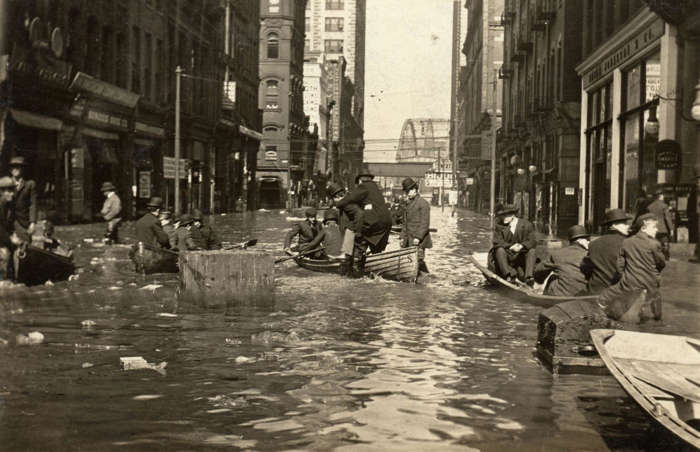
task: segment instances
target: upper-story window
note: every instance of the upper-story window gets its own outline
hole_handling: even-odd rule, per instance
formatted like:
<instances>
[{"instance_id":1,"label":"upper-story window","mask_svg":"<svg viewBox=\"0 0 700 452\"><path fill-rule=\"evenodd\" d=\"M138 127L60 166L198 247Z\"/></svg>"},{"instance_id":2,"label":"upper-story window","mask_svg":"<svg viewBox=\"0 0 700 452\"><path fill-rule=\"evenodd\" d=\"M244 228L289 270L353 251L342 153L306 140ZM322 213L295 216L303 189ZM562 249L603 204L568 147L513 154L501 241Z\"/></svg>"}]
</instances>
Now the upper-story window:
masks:
<instances>
[{"instance_id":1,"label":"upper-story window","mask_svg":"<svg viewBox=\"0 0 700 452\"><path fill-rule=\"evenodd\" d=\"M276 80L268 80L266 83L266 95L271 95L275 96L279 94L279 82Z\"/></svg>"},{"instance_id":2,"label":"upper-story window","mask_svg":"<svg viewBox=\"0 0 700 452\"><path fill-rule=\"evenodd\" d=\"M311 18L307 16L306 18L305 16L305 33L309 33L311 30Z\"/></svg>"},{"instance_id":3,"label":"upper-story window","mask_svg":"<svg viewBox=\"0 0 700 452\"><path fill-rule=\"evenodd\" d=\"M344 1L342 0L326 0L326 10L343 10L344 8Z\"/></svg>"},{"instance_id":4,"label":"upper-story window","mask_svg":"<svg viewBox=\"0 0 700 452\"><path fill-rule=\"evenodd\" d=\"M270 13L279 13L280 11L280 0L269 0L268 11Z\"/></svg>"},{"instance_id":5,"label":"upper-story window","mask_svg":"<svg viewBox=\"0 0 700 452\"><path fill-rule=\"evenodd\" d=\"M325 32L342 32L344 28L344 20L342 17L338 18L334 17L325 18Z\"/></svg>"},{"instance_id":6,"label":"upper-story window","mask_svg":"<svg viewBox=\"0 0 700 452\"><path fill-rule=\"evenodd\" d=\"M268 35L267 42L267 58L275 59L279 58L279 39L278 34L272 33Z\"/></svg>"},{"instance_id":7,"label":"upper-story window","mask_svg":"<svg viewBox=\"0 0 700 452\"><path fill-rule=\"evenodd\" d=\"M343 51L343 40L325 40L324 43L324 48L326 53L342 53Z\"/></svg>"}]
</instances>

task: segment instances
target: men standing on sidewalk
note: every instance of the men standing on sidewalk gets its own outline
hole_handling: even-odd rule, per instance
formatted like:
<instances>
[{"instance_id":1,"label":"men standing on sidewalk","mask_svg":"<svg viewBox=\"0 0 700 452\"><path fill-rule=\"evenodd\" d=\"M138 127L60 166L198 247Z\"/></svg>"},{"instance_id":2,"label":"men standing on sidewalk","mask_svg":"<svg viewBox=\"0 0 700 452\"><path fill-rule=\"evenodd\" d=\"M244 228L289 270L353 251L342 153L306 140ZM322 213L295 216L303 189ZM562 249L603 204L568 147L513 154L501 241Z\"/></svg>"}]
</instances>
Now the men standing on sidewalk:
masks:
<instances>
[{"instance_id":1,"label":"men standing on sidewalk","mask_svg":"<svg viewBox=\"0 0 700 452\"><path fill-rule=\"evenodd\" d=\"M629 234L629 226L628 221L632 218L621 209L606 210L602 226L607 226L608 230L603 236L591 242L589 248L589 254L584 261L584 271L589 277L586 291L591 294L597 294L606 288L614 284L619 278L617 271L617 259L623 242Z\"/></svg>"},{"instance_id":2,"label":"men standing on sidewalk","mask_svg":"<svg viewBox=\"0 0 700 452\"><path fill-rule=\"evenodd\" d=\"M169 235L164 231L159 218L163 203L161 197L152 197L147 204L148 212L139 219L135 224L136 236L136 240L148 246L160 248L169 248Z\"/></svg>"},{"instance_id":3,"label":"men standing on sidewalk","mask_svg":"<svg viewBox=\"0 0 700 452\"><path fill-rule=\"evenodd\" d=\"M670 235L674 228L673 221L668 206L664 201L663 189L660 187L655 190L655 198L647 207L647 211L655 215L658 221L658 231L656 237L661 246L662 251L667 261L670 256L670 243L669 245Z\"/></svg>"},{"instance_id":4,"label":"men standing on sidewalk","mask_svg":"<svg viewBox=\"0 0 700 452\"><path fill-rule=\"evenodd\" d=\"M118 243L118 227L121 220L121 216L122 205L120 199L116 193L116 187L110 182L104 182L101 188L102 191L106 197L101 212L100 212L102 216L107 223L107 230L105 234L105 240L106 244Z\"/></svg>"},{"instance_id":5,"label":"men standing on sidewalk","mask_svg":"<svg viewBox=\"0 0 700 452\"><path fill-rule=\"evenodd\" d=\"M22 239L31 242L31 237L35 229L37 218L37 199L36 186L34 180L25 180L24 175L26 164L24 157L12 157L9 162L10 172L16 187L15 202L15 230Z\"/></svg>"},{"instance_id":6,"label":"men standing on sidewalk","mask_svg":"<svg viewBox=\"0 0 700 452\"><path fill-rule=\"evenodd\" d=\"M408 201L404 209L403 215L401 235L401 247L418 246L419 250L418 261L419 259L419 271L429 273L425 260L425 249L432 248L432 240L429 232L430 226L430 205L418 194L418 184L412 178L408 177L402 181L403 190L407 195Z\"/></svg>"}]
</instances>

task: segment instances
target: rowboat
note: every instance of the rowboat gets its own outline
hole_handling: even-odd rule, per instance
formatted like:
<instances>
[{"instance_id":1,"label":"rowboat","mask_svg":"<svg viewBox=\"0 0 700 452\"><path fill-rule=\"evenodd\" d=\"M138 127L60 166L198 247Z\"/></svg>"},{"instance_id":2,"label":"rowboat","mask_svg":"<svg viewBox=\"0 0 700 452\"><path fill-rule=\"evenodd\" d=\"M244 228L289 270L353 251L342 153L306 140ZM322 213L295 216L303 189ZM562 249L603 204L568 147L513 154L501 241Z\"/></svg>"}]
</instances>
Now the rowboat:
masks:
<instances>
[{"instance_id":1,"label":"rowboat","mask_svg":"<svg viewBox=\"0 0 700 452\"><path fill-rule=\"evenodd\" d=\"M550 307L563 302L573 300L582 300L593 301L597 299L597 295L579 296L559 296L543 295L544 285L536 284L533 288L519 282L513 283L507 281L488 268L488 253L484 252L482 253L474 253L469 256L471 263L477 267L489 282L503 290L508 296L524 302L544 307Z\"/></svg>"},{"instance_id":2,"label":"rowboat","mask_svg":"<svg viewBox=\"0 0 700 452\"><path fill-rule=\"evenodd\" d=\"M404 282L415 282L418 277L418 247L409 247L380 253L367 255L364 267L364 275L371 277L380 277L386 279ZM343 260L330 258L326 259L315 259L304 257L298 257L293 260L301 267L316 272L339 274Z\"/></svg>"},{"instance_id":3,"label":"rowboat","mask_svg":"<svg viewBox=\"0 0 700 452\"><path fill-rule=\"evenodd\" d=\"M140 242L138 245L134 245L129 252L129 256L134 264L136 272L145 274L160 273L178 273L178 254L173 251L144 246Z\"/></svg>"},{"instance_id":4,"label":"rowboat","mask_svg":"<svg viewBox=\"0 0 700 452\"><path fill-rule=\"evenodd\" d=\"M700 357L700 341L689 337L646 333L607 329L595 329L590 332L593 342L606 366L624 389L652 418L683 440L700 449Z\"/></svg>"},{"instance_id":5,"label":"rowboat","mask_svg":"<svg viewBox=\"0 0 700 452\"><path fill-rule=\"evenodd\" d=\"M53 282L67 280L74 272L75 266L71 258L63 256L31 245L16 253L16 269L15 280L28 286L44 284L48 281Z\"/></svg>"}]
</instances>

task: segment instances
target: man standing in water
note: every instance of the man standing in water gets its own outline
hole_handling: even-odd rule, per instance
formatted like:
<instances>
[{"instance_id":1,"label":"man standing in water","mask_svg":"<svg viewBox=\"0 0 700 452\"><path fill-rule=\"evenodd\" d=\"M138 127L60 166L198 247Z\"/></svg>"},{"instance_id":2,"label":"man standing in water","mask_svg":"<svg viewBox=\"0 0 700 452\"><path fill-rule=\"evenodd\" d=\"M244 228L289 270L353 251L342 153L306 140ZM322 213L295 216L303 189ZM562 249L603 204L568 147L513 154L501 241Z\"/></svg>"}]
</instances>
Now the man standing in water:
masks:
<instances>
[{"instance_id":1,"label":"man standing in water","mask_svg":"<svg viewBox=\"0 0 700 452\"><path fill-rule=\"evenodd\" d=\"M419 271L429 273L425 260L425 249L432 248L432 240L429 232L430 226L430 206L427 201L420 196L418 192L418 184L412 178L408 177L402 181L402 186L403 190L407 195L408 201L405 207L403 214L401 237L401 247L416 246L419 248Z\"/></svg>"},{"instance_id":2,"label":"man standing in water","mask_svg":"<svg viewBox=\"0 0 700 452\"><path fill-rule=\"evenodd\" d=\"M121 220L120 213L121 215L122 205L120 199L116 193L116 187L110 182L104 182L101 189L106 198L103 205L101 212L100 212L107 224L107 230L105 234L105 240L106 244L118 243L118 227Z\"/></svg>"},{"instance_id":3,"label":"man standing in water","mask_svg":"<svg viewBox=\"0 0 700 452\"><path fill-rule=\"evenodd\" d=\"M31 242L31 236L34 232L37 219L37 195L35 181L24 179L24 170L27 165L24 157L14 157L9 161L10 172L16 187L15 202L15 231L22 236L23 239Z\"/></svg>"},{"instance_id":4,"label":"man standing in water","mask_svg":"<svg viewBox=\"0 0 700 452\"><path fill-rule=\"evenodd\" d=\"M0 282L5 281L11 281L12 274L11 270L12 252L16 246L20 243L14 231L14 214L12 205L15 195L15 182L9 177L0 177Z\"/></svg>"},{"instance_id":5,"label":"man standing in water","mask_svg":"<svg viewBox=\"0 0 700 452\"><path fill-rule=\"evenodd\" d=\"M647 211L655 215L658 221L658 231L656 237L660 244L664 255L667 261L670 257L670 243L669 245L670 235L674 231L673 219L670 213L668 205L665 203L663 189L660 187L655 190L655 198L647 207Z\"/></svg>"},{"instance_id":6,"label":"man standing in water","mask_svg":"<svg viewBox=\"0 0 700 452\"><path fill-rule=\"evenodd\" d=\"M617 259L624 240L628 237L630 228L628 222L632 218L621 209L606 210L602 227L607 225L608 230L603 236L591 242L589 248L589 255L584 259L583 270L588 275L587 292L591 294L597 294L617 281L619 277L617 270Z\"/></svg>"}]
</instances>

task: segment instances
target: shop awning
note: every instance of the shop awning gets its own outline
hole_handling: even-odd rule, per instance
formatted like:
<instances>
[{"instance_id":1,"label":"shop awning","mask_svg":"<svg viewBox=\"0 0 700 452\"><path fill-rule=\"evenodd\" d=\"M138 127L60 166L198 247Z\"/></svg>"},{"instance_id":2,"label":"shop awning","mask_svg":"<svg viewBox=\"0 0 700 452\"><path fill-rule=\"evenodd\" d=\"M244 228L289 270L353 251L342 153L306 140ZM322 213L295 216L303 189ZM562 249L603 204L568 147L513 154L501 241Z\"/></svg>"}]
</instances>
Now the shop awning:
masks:
<instances>
[{"instance_id":1,"label":"shop awning","mask_svg":"<svg viewBox=\"0 0 700 452\"><path fill-rule=\"evenodd\" d=\"M23 126L48 130L58 131L62 129L63 123L61 120L38 114L18 109L11 108L10 111L13 118L16 122Z\"/></svg>"},{"instance_id":2,"label":"shop awning","mask_svg":"<svg viewBox=\"0 0 700 452\"><path fill-rule=\"evenodd\" d=\"M260 141L263 140L264 137L262 133L255 131L246 127L242 125L239 125L239 132L242 134Z\"/></svg>"},{"instance_id":3,"label":"shop awning","mask_svg":"<svg viewBox=\"0 0 700 452\"><path fill-rule=\"evenodd\" d=\"M100 131L98 130L86 127L81 128L81 134L92 137L107 140L112 140L114 141L119 140L119 135L114 133Z\"/></svg>"}]
</instances>

